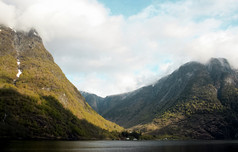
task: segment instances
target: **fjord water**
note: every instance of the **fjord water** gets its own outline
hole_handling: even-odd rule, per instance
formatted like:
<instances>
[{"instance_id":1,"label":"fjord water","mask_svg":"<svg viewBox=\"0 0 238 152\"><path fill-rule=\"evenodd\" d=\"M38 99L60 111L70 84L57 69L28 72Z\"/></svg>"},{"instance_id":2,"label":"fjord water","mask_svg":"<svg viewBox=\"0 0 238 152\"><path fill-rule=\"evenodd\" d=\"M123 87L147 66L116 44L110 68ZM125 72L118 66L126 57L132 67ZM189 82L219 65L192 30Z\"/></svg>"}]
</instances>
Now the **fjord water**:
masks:
<instances>
[{"instance_id":1,"label":"fjord water","mask_svg":"<svg viewBox=\"0 0 238 152\"><path fill-rule=\"evenodd\" d=\"M3 152L62 152L120 152L124 151L129 152L238 152L238 141L6 141L2 141L0 151Z\"/></svg>"}]
</instances>

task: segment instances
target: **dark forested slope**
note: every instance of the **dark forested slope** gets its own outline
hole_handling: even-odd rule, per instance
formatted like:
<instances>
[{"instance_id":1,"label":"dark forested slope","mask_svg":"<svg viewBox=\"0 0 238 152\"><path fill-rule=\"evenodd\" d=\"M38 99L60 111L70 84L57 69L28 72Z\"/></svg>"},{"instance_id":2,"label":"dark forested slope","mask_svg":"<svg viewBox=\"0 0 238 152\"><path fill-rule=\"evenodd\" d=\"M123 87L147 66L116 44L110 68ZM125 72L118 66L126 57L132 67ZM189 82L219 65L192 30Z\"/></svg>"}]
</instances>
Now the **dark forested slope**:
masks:
<instances>
[{"instance_id":1,"label":"dark forested slope","mask_svg":"<svg viewBox=\"0 0 238 152\"><path fill-rule=\"evenodd\" d=\"M238 73L232 68L227 60L222 58L212 58L207 64L203 64L196 62L190 62L181 66L180 68L169 75L161 79L152 85L146 86L135 91L129 93L107 97L96 104L102 109L97 109L102 116L127 128L133 127L132 129L141 131L145 133L160 137L165 136L183 138L210 139L219 139L236 138L238 134L237 130L238 124L238 113L237 109L238 103ZM86 95L86 100L89 99L89 95Z\"/></svg>"}]
</instances>

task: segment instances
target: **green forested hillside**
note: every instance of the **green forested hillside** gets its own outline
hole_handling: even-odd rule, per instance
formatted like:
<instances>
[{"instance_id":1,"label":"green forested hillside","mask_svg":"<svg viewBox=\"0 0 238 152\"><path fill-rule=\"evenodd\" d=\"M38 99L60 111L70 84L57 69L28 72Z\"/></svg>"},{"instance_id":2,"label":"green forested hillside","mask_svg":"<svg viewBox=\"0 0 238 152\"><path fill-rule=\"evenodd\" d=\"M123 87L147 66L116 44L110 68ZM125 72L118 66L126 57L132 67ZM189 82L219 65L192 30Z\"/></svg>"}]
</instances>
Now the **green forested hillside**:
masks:
<instances>
[{"instance_id":1,"label":"green forested hillside","mask_svg":"<svg viewBox=\"0 0 238 152\"><path fill-rule=\"evenodd\" d=\"M30 101L35 102L40 106L44 106L40 104L53 104L57 106L56 102L59 102L60 105L67 110L76 117L79 124L85 122L91 123L91 126L96 126L103 129L110 131L119 131L123 128L113 123L106 120L94 111L85 101L78 90L69 82L61 70L54 62L53 58L49 52L45 49L41 39L38 35L36 31L32 30L29 32L16 32L11 29L1 25L0 40L0 89L7 88L15 90L15 96L19 95L25 98L20 98L26 100L25 97L34 98L34 100L27 100L30 104ZM89 127L87 125L81 128L83 132L88 132L85 130ZM19 77L19 79L16 75L20 69L22 73ZM1 102L8 100L5 95ZM6 111L7 116L12 111ZM4 117L4 115L0 115L0 119ZM14 119L17 124L18 119ZM21 64L17 65L18 60ZM23 125L22 127L27 127L27 125ZM6 122L9 117L6 117ZM20 99L16 99L17 102ZM67 123L66 121L61 123ZM35 103L31 105L32 107ZM54 134L55 136L58 134Z\"/></svg>"},{"instance_id":2,"label":"green forested hillside","mask_svg":"<svg viewBox=\"0 0 238 152\"><path fill-rule=\"evenodd\" d=\"M133 127L134 130L139 130L145 133L152 135L157 138L165 138L188 139L192 138L197 139L238 139L238 115L236 110L238 98L237 99L238 92L231 98L235 97L236 99L232 101L225 101L226 103L220 103L225 100L219 100L211 90L215 91L215 88L211 86L203 87L203 91L201 91L192 97L185 100L179 101L176 105L171 107L165 112L159 115L150 123Z\"/></svg>"},{"instance_id":3,"label":"green forested hillside","mask_svg":"<svg viewBox=\"0 0 238 152\"><path fill-rule=\"evenodd\" d=\"M238 139L238 133L238 74L230 65L226 59L218 58L212 58L207 64L203 64L195 62L191 62L181 66L180 68L169 75L163 78L153 85L147 86L130 93L107 97L97 104L101 104L100 108L107 107L107 112L101 114L107 118L129 129L151 135L152 138L200 139Z\"/></svg>"},{"instance_id":4,"label":"green forested hillside","mask_svg":"<svg viewBox=\"0 0 238 152\"><path fill-rule=\"evenodd\" d=\"M0 134L1 138L14 139L71 139L69 140L78 139L96 139L115 138L112 134L107 131L100 128L92 124L85 120L80 120L68 110L65 109L58 101L58 100L51 96L42 96L38 99L30 96L23 95L19 93L12 87L10 88L4 88L0 89L0 114L1 118L0 127Z\"/></svg>"}]
</instances>

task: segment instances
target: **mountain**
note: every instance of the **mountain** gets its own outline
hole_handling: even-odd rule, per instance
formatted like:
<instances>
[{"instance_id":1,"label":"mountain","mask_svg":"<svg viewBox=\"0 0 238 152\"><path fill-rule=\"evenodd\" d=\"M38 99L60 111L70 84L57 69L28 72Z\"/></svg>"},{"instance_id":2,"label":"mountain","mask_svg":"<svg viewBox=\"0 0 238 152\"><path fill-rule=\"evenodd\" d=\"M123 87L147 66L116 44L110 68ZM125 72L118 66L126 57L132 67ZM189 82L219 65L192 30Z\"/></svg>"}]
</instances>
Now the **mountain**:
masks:
<instances>
[{"instance_id":1,"label":"mountain","mask_svg":"<svg viewBox=\"0 0 238 152\"><path fill-rule=\"evenodd\" d=\"M91 108L77 89L70 82L65 76L61 70L54 61L52 55L46 50L38 33L33 29L28 32L16 31L2 25L0 27L0 129L0 138L48 138L71 139L104 138L111 134L107 131L121 131L122 127L104 119Z\"/></svg>"},{"instance_id":2,"label":"mountain","mask_svg":"<svg viewBox=\"0 0 238 152\"><path fill-rule=\"evenodd\" d=\"M183 65L171 74L161 79L154 84L139 89L128 93L117 95L107 97L97 103L97 112L107 119L117 123L122 126L128 128L152 135L156 138L176 138L213 139L233 139L238 137L238 82L238 75L236 70L232 69L228 61L223 58L212 58L207 64L203 64L196 62L190 62ZM85 98L89 103L89 95L85 96ZM93 109L96 106L92 105Z\"/></svg>"},{"instance_id":3,"label":"mountain","mask_svg":"<svg viewBox=\"0 0 238 152\"><path fill-rule=\"evenodd\" d=\"M104 98L100 97L95 94L90 93L82 91L79 92L84 96L84 97L87 102L95 111L100 112L98 111L103 112L101 111L103 108L99 106L103 105L100 103L103 103Z\"/></svg>"}]
</instances>

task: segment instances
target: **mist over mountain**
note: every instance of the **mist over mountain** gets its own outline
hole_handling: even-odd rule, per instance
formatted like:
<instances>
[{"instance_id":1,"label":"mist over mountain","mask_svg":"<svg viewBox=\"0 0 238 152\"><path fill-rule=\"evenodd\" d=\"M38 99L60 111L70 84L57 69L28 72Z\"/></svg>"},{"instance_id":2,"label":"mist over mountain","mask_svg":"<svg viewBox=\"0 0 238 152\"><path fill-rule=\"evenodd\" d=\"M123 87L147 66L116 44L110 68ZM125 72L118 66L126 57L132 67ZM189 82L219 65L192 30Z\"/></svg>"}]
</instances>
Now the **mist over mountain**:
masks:
<instances>
[{"instance_id":1,"label":"mist over mountain","mask_svg":"<svg viewBox=\"0 0 238 152\"><path fill-rule=\"evenodd\" d=\"M0 29L0 120L0 137L14 139L20 138L27 139L90 139L94 138L99 139L112 138L114 135L109 131L121 131L123 128L117 125L118 124L130 130L138 131L156 138L199 139L238 139L238 75L237 70L233 69L227 60L223 58L212 58L205 64L197 62L190 62L183 65L168 76L162 78L155 83L141 88L131 92L110 96L103 98L96 95L85 92L79 92L69 81L55 62L52 56L45 48L39 35L36 30L32 29L28 32L16 31L1 24Z\"/></svg>"},{"instance_id":2,"label":"mist over mountain","mask_svg":"<svg viewBox=\"0 0 238 152\"><path fill-rule=\"evenodd\" d=\"M238 125L238 115L237 110L238 102L238 75L236 70L232 68L227 60L223 58L211 58L208 63L204 64L196 62L190 62L183 65L171 74L157 81L155 84L146 86L134 91L128 93L105 97L107 98L98 98L94 95L82 93L88 103L100 114L107 119L112 121L124 127L150 134L156 137L186 138L205 139L223 139L238 138L238 130L236 129Z\"/></svg>"},{"instance_id":3,"label":"mist over mountain","mask_svg":"<svg viewBox=\"0 0 238 152\"><path fill-rule=\"evenodd\" d=\"M46 50L38 33L33 29L28 32L17 31L2 25L0 27L0 121L0 138L37 138L50 139L80 139L103 138L110 136L109 131L119 131L123 129L114 123L106 120L95 112L85 101L80 93L72 83L67 79L62 71L54 61L52 55Z\"/></svg>"}]
</instances>

